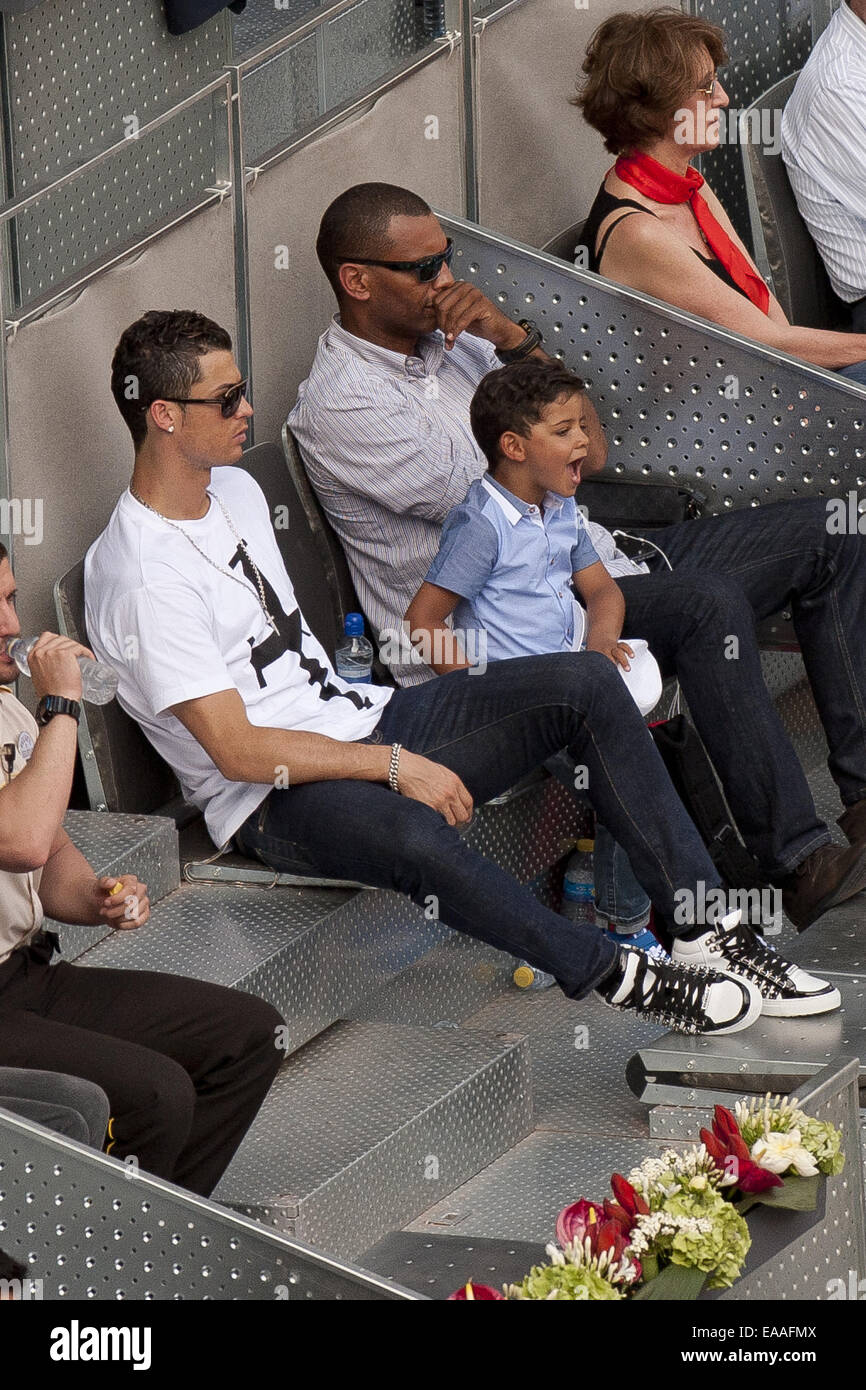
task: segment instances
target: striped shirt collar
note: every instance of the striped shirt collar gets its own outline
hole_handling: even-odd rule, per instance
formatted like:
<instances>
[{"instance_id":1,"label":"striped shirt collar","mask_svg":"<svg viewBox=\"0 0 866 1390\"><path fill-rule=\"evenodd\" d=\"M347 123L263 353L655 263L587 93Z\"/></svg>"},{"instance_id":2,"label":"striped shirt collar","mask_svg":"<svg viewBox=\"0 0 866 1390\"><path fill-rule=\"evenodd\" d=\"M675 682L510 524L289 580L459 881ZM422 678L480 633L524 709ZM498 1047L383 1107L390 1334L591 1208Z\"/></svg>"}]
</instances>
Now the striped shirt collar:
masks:
<instances>
[{"instance_id":1,"label":"striped shirt collar","mask_svg":"<svg viewBox=\"0 0 866 1390\"><path fill-rule=\"evenodd\" d=\"M866 25L852 10L846 0L842 0L837 11L839 25L843 28L851 39L859 46L862 56L866 58Z\"/></svg>"},{"instance_id":2,"label":"striped shirt collar","mask_svg":"<svg viewBox=\"0 0 866 1390\"><path fill-rule=\"evenodd\" d=\"M550 491L546 491L541 508L536 507L517 497L501 485L489 473L485 473L480 480L485 489L497 503L512 526L516 525L524 515L534 517L540 515L541 510L550 510L559 511L567 499Z\"/></svg>"},{"instance_id":3,"label":"striped shirt collar","mask_svg":"<svg viewBox=\"0 0 866 1390\"><path fill-rule=\"evenodd\" d=\"M388 349L352 334L342 326L339 314L335 314L328 331L329 344L335 343L345 348L369 364L384 368L387 374L401 378L434 376L438 371L445 356L444 337L440 330L420 336L416 344L416 354L408 356Z\"/></svg>"}]
</instances>

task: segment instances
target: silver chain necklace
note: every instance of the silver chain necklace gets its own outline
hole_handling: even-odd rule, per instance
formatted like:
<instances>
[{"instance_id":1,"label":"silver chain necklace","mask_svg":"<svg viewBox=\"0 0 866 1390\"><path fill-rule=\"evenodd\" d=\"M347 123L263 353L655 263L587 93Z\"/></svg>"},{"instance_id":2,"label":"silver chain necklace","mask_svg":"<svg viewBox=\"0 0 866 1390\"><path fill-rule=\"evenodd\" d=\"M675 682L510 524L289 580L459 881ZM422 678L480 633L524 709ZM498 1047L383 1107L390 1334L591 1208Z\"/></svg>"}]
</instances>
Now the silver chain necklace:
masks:
<instances>
[{"instance_id":1,"label":"silver chain necklace","mask_svg":"<svg viewBox=\"0 0 866 1390\"><path fill-rule=\"evenodd\" d=\"M267 607L261 574L246 545L240 536L226 507L218 494L207 494L214 497L233 536L249 562L254 574L261 608L264 615L275 635L279 635L279 630L276 622ZM182 527L146 502L130 485L130 492L134 499L185 537L193 547L209 565L244 588L245 592L249 592L248 583L230 570L222 567L213 560Z\"/></svg>"}]
</instances>

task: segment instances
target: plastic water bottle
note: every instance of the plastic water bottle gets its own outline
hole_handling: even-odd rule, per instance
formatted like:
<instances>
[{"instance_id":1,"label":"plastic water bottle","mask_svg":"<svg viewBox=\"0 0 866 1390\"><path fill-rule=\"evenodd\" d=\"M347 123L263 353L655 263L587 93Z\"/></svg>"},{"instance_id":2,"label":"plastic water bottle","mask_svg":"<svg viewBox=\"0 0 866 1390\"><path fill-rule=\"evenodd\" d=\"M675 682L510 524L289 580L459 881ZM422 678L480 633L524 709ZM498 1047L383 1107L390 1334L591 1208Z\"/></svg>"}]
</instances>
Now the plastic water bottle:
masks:
<instances>
[{"instance_id":1,"label":"plastic water bottle","mask_svg":"<svg viewBox=\"0 0 866 1390\"><path fill-rule=\"evenodd\" d=\"M338 676L348 683L370 683L372 667L374 653L372 645L364 635L364 622L363 615L359 613L348 613L345 618L344 626L345 638L337 647L335 654L335 665Z\"/></svg>"},{"instance_id":2,"label":"plastic water bottle","mask_svg":"<svg viewBox=\"0 0 866 1390\"><path fill-rule=\"evenodd\" d=\"M593 855L594 841L590 839L578 839L575 851L567 861L563 885L562 913L569 921L595 924Z\"/></svg>"},{"instance_id":3,"label":"plastic water bottle","mask_svg":"<svg viewBox=\"0 0 866 1390\"><path fill-rule=\"evenodd\" d=\"M82 679L82 698L87 702L98 705L107 704L115 697L118 685L118 675L111 667L86 657L77 657ZM38 640L37 636L27 638L18 636L5 641L7 655L13 660L23 674L30 676L28 655Z\"/></svg>"},{"instance_id":4,"label":"plastic water bottle","mask_svg":"<svg viewBox=\"0 0 866 1390\"><path fill-rule=\"evenodd\" d=\"M512 978L515 985L520 989L533 990L540 990L548 988L557 983L554 976L533 966L528 962L521 959L515 969Z\"/></svg>"}]
</instances>

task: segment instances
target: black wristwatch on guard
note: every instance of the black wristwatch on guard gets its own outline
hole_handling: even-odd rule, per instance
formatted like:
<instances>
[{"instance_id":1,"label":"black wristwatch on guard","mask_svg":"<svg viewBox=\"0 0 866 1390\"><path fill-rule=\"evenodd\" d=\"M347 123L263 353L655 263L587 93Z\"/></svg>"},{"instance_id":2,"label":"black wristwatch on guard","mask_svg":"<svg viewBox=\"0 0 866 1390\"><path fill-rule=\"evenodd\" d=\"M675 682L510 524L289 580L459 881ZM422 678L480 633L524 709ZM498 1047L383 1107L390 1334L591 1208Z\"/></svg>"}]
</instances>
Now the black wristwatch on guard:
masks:
<instances>
[{"instance_id":1,"label":"black wristwatch on guard","mask_svg":"<svg viewBox=\"0 0 866 1390\"><path fill-rule=\"evenodd\" d=\"M69 715L74 718L77 724L80 718L81 708L79 702L68 698L54 695L46 695L40 700L36 708L35 717L37 724L43 728L55 715L62 714Z\"/></svg>"}]
</instances>

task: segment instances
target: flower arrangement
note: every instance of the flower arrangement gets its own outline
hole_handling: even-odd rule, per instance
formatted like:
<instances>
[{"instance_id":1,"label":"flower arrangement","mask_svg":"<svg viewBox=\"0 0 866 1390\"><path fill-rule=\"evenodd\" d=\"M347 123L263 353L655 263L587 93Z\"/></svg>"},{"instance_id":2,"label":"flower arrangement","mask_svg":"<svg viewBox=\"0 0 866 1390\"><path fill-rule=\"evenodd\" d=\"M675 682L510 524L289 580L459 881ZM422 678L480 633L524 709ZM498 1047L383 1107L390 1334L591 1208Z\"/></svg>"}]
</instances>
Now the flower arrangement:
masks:
<instances>
[{"instance_id":1,"label":"flower arrangement","mask_svg":"<svg viewBox=\"0 0 866 1390\"><path fill-rule=\"evenodd\" d=\"M598 1203L582 1199L563 1209L556 1222L555 1241L546 1246L548 1263L534 1267L522 1281L499 1292L485 1285L469 1283L450 1296L452 1300L523 1300L616 1301L627 1299L695 1299L703 1288L728 1288L738 1279L752 1241L744 1215L757 1202L799 1211L816 1208L819 1178L840 1173L844 1165L840 1131L831 1124L808 1117L788 1098L769 1095L735 1104L735 1113L720 1105L715 1108L711 1130L701 1129L699 1145L683 1153L671 1149L646 1159L625 1178L615 1173L611 1179L612 1197Z\"/></svg>"}]
</instances>

